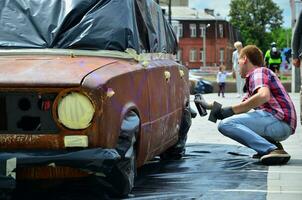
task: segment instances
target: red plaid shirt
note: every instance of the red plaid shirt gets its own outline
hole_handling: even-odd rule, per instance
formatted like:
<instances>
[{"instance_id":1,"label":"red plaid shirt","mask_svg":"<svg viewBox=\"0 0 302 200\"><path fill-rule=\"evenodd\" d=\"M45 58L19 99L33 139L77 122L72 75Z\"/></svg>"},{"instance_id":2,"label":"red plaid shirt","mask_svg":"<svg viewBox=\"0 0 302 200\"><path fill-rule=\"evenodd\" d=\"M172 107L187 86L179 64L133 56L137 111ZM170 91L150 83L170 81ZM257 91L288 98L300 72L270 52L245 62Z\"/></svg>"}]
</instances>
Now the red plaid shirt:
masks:
<instances>
[{"instance_id":1,"label":"red plaid shirt","mask_svg":"<svg viewBox=\"0 0 302 200\"><path fill-rule=\"evenodd\" d=\"M254 109L259 109L264 110L274 115L276 118L289 124L292 129L294 134L297 124L297 118L295 109L294 105L292 101L281 82L273 72L267 68L261 67L257 67L247 73L246 78L246 82L245 89L247 90L247 94L243 101L254 95L257 90L262 87L268 87L271 93L271 97L269 101L262 105Z\"/></svg>"}]
</instances>

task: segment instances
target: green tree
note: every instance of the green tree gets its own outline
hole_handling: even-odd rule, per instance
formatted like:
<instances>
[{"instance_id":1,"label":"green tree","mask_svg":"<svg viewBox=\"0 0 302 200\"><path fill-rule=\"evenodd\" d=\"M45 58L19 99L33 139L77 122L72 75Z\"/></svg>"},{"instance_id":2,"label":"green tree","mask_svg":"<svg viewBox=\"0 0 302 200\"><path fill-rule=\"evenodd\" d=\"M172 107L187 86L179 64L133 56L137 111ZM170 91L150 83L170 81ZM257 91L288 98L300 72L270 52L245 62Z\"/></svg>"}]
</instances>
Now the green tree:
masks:
<instances>
[{"instance_id":1,"label":"green tree","mask_svg":"<svg viewBox=\"0 0 302 200\"><path fill-rule=\"evenodd\" d=\"M245 45L250 44L255 44L264 52L266 51L272 41L271 42L272 37L271 33L280 28L283 21L282 14L283 10L278 7L272 0L231 0L230 5L230 11L229 15L230 17L230 22L240 31Z\"/></svg>"},{"instance_id":2,"label":"green tree","mask_svg":"<svg viewBox=\"0 0 302 200\"><path fill-rule=\"evenodd\" d=\"M291 47L291 46L292 28L284 29L286 28L277 28L279 29L274 29L271 33L271 37L273 42L274 40L278 45L280 48L287 47Z\"/></svg>"}]
</instances>

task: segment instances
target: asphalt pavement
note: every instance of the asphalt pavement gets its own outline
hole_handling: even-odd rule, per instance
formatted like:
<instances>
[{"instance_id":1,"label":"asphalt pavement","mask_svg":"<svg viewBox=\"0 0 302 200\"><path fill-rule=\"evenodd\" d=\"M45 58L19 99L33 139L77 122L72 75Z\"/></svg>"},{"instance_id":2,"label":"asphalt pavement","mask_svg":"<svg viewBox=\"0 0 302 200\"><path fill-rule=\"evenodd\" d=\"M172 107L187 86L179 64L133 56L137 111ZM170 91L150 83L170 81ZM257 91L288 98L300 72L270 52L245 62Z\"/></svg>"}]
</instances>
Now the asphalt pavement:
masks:
<instances>
[{"instance_id":1,"label":"asphalt pavement","mask_svg":"<svg viewBox=\"0 0 302 200\"><path fill-rule=\"evenodd\" d=\"M258 190L257 189L252 191L248 189L240 188L240 194L255 192L256 193L262 193L266 194L266 200L301 200L302 198L302 131L300 119L300 93L295 93L290 95L295 105L298 117L298 125L295 134L289 137L286 141L282 142L285 150L291 155L291 159L287 165L279 166L269 166L268 171L262 173L267 173L267 186L266 190L262 188ZM222 135L217 129L217 123L215 123L208 121L208 115L204 117L197 116L193 121L188 136L187 144L193 143L218 144L226 144L242 146L242 145ZM211 102L215 100L225 106L229 106L240 102L242 98L238 98L235 93L226 93L224 98L218 97L217 93L203 95L206 101ZM191 96L191 106L196 110L197 110L193 101L194 96ZM261 173L261 171L254 169L255 173ZM225 193L230 192L226 190Z\"/></svg>"}]
</instances>

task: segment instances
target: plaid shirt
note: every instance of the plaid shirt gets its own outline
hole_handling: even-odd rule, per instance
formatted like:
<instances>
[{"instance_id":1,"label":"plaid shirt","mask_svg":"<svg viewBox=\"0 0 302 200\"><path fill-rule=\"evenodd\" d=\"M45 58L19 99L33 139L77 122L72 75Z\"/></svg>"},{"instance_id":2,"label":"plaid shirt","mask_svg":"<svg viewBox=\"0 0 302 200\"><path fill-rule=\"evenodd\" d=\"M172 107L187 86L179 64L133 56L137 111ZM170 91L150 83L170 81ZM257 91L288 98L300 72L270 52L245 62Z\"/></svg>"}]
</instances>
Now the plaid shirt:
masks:
<instances>
[{"instance_id":1,"label":"plaid shirt","mask_svg":"<svg viewBox=\"0 0 302 200\"><path fill-rule=\"evenodd\" d=\"M246 82L245 89L247 90L247 94L242 101L244 101L256 93L257 89L263 87L268 87L271 93L271 97L269 101L262 105L254 109L259 109L264 110L274 115L276 118L289 124L292 129L292 133L294 133L297 125L297 118L295 108L293 103L281 82L271 70L267 68L261 67L257 67L247 73L246 78Z\"/></svg>"}]
</instances>

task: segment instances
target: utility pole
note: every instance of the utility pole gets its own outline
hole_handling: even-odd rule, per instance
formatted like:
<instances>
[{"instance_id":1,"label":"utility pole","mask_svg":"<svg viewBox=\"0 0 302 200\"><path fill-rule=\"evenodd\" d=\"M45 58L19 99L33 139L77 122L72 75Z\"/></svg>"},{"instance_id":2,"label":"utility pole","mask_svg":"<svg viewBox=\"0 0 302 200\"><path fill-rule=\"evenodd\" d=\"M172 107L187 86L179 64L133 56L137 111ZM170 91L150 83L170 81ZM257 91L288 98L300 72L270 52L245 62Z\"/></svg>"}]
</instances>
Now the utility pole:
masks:
<instances>
[{"instance_id":1,"label":"utility pole","mask_svg":"<svg viewBox=\"0 0 302 200\"><path fill-rule=\"evenodd\" d=\"M204 26L203 31L203 66L206 67L206 30L209 26L210 28L210 24L208 24Z\"/></svg>"},{"instance_id":2,"label":"utility pole","mask_svg":"<svg viewBox=\"0 0 302 200\"><path fill-rule=\"evenodd\" d=\"M171 0L169 0L168 6L169 8L169 23L172 24L171 15L172 15L171 10L171 3L172 5Z\"/></svg>"},{"instance_id":3,"label":"utility pole","mask_svg":"<svg viewBox=\"0 0 302 200\"><path fill-rule=\"evenodd\" d=\"M294 28L295 24L296 15L295 14L295 4L294 0L289 0L291 9L291 25L292 29ZM295 93L295 87L296 89L295 80L295 66L292 64L291 63L292 67L291 65L292 73L291 88L291 92L294 93Z\"/></svg>"},{"instance_id":4,"label":"utility pole","mask_svg":"<svg viewBox=\"0 0 302 200\"><path fill-rule=\"evenodd\" d=\"M203 66L206 67L206 25L203 29Z\"/></svg>"}]
</instances>

